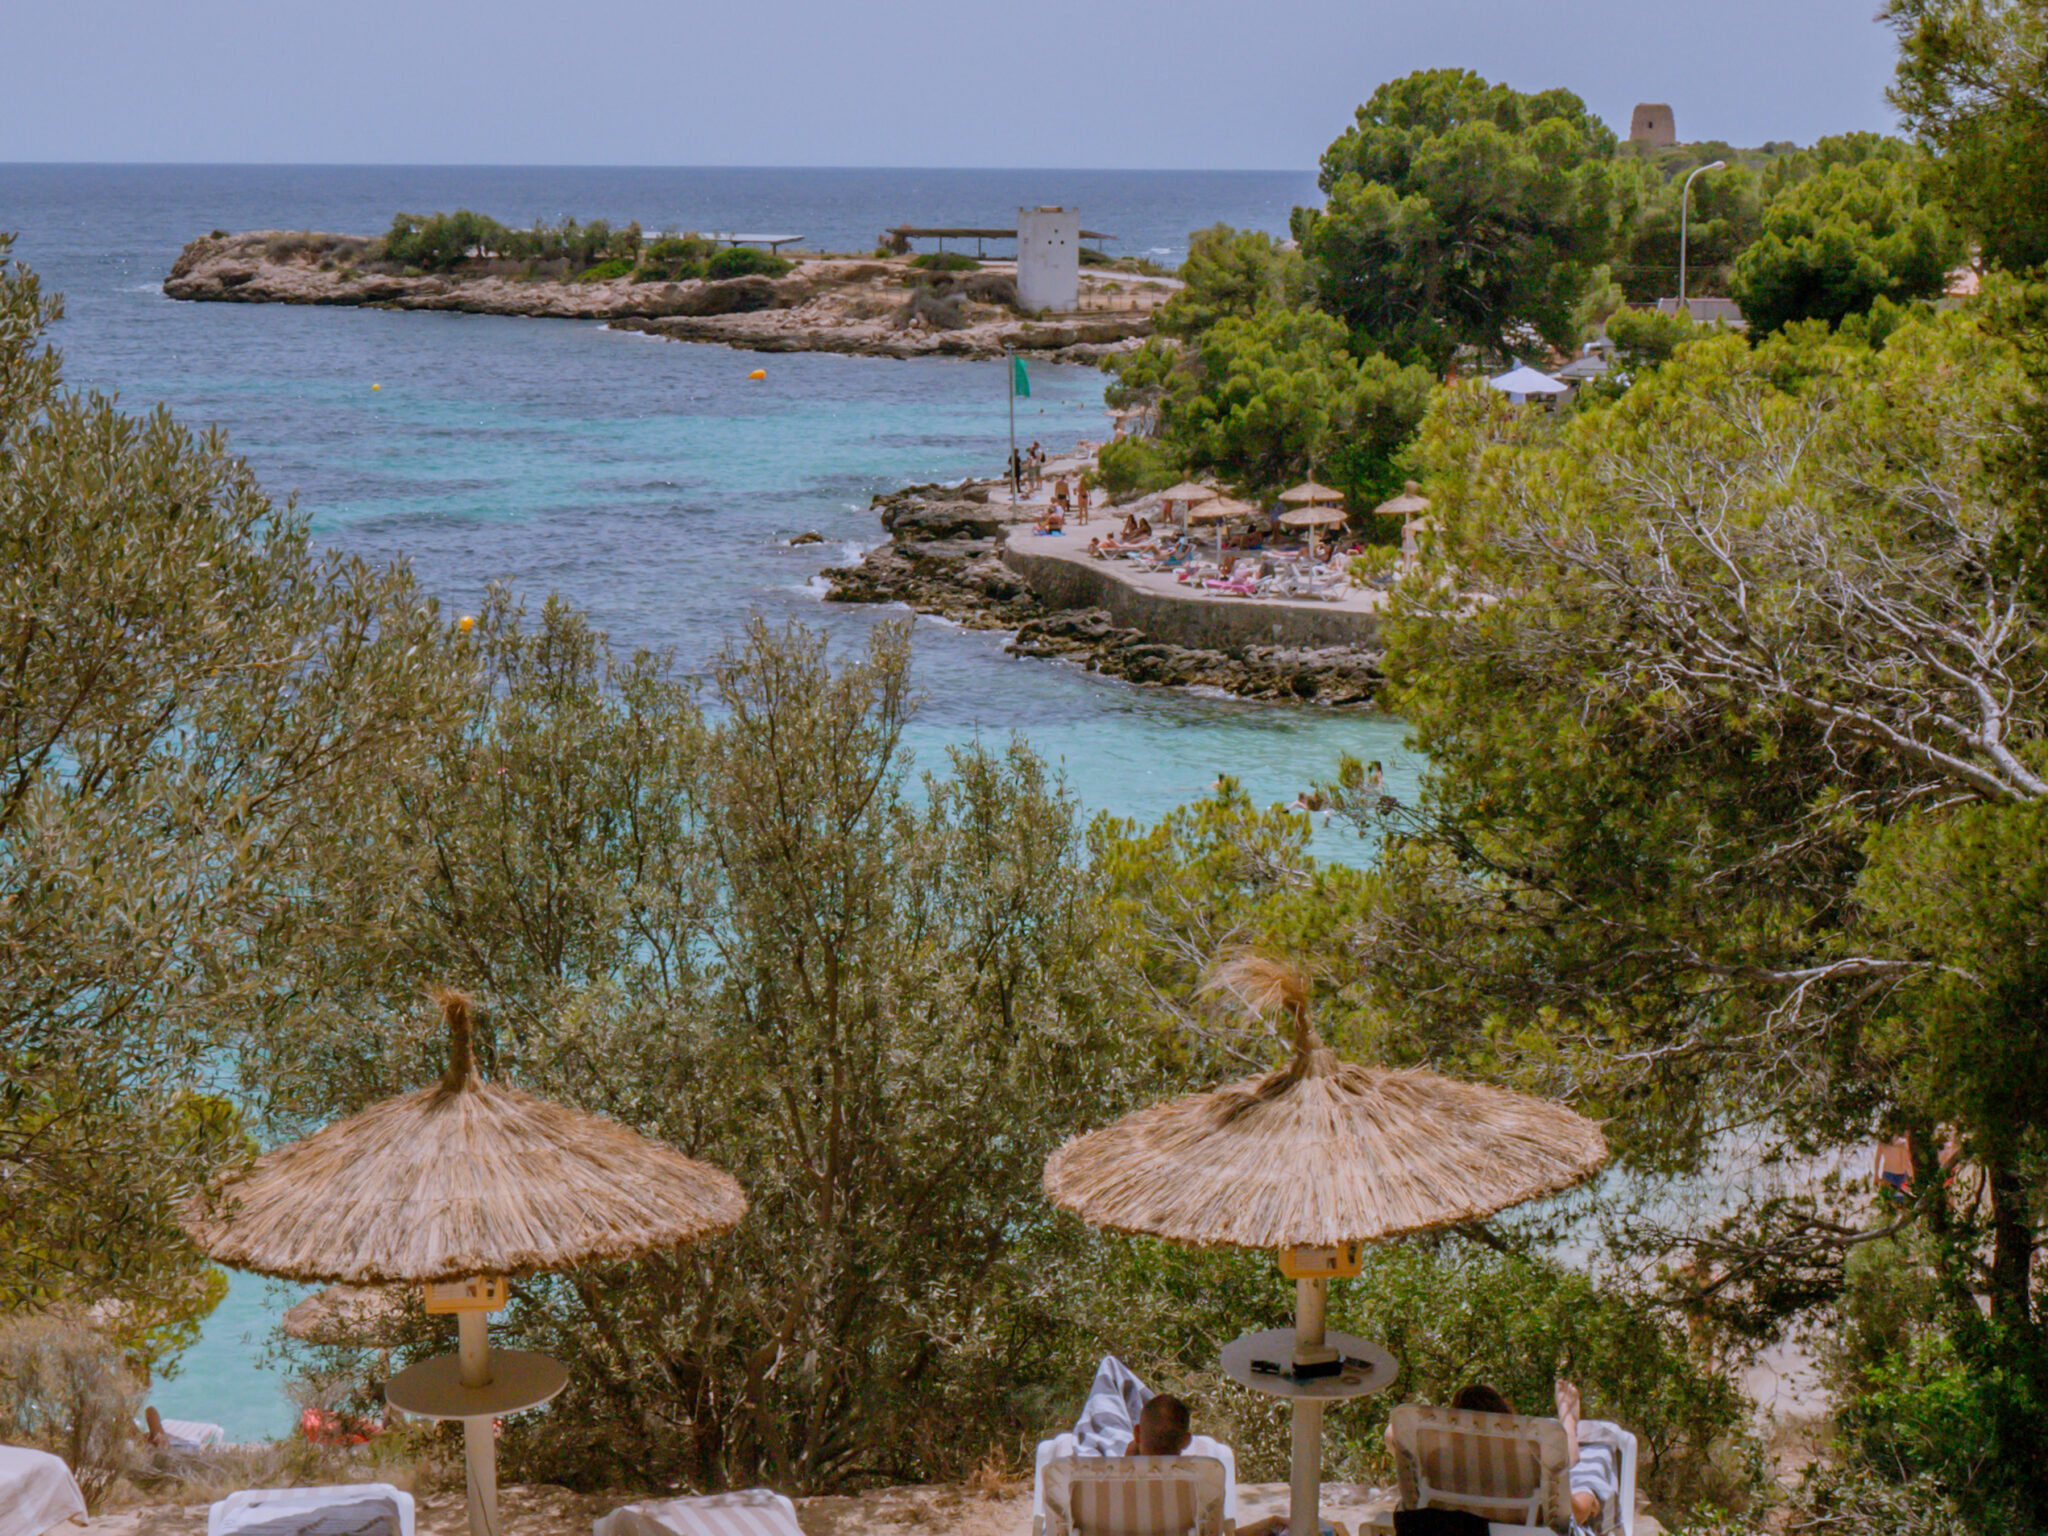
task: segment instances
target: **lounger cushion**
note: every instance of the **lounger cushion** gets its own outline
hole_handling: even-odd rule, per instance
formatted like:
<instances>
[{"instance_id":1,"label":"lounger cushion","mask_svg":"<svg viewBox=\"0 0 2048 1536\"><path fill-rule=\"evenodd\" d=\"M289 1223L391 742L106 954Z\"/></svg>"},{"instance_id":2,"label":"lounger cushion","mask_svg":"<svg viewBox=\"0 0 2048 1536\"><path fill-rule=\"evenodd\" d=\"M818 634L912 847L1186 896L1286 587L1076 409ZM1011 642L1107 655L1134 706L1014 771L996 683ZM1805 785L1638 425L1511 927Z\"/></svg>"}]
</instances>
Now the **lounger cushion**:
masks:
<instances>
[{"instance_id":1,"label":"lounger cushion","mask_svg":"<svg viewBox=\"0 0 2048 1536\"><path fill-rule=\"evenodd\" d=\"M83 1521L86 1517L85 1501L67 1464L54 1454L22 1447L0 1446L0 1532L7 1536L39 1536L72 1520Z\"/></svg>"},{"instance_id":2,"label":"lounger cushion","mask_svg":"<svg viewBox=\"0 0 2048 1536\"><path fill-rule=\"evenodd\" d=\"M790 1499L763 1488L626 1505L596 1520L593 1529L594 1536L803 1536Z\"/></svg>"},{"instance_id":3,"label":"lounger cushion","mask_svg":"<svg viewBox=\"0 0 2048 1536\"><path fill-rule=\"evenodd\" d=\"M1226 1474L1222 1461L1206 1456L1153 1457L1066 1457L1046 1463L1042 1477L1047 1532L1073 1531L1091 1536L1216 1536L1224 1529Z\"/></svg>"},{"instance_id":4,"label":"lounger cushion","mask_svg":"<svg viewBox=\"0 0 2048 1536\"><path fill-rule=\"evenodd\" d=\"M215 1504L209 1510L208 1536L414 1536L414 1507L411 1495L387 1484L355 1484L303 1488L242 1490Z\"/></svg>"},{"instance_id":5,"label":"lounger cushion","mask_svg":"<svg viewBox=\"0 0 2048 1536\"><path fill-rule=\"evenodd\" d=\"M1395 1410L1388 1432L1394 1448L1401 1508L1462 1509L1494 1522L1540 1524L1560 1533L1569 1529L1568 1447L1563 1427L1558 1421L1452 1409L1403 1405Z\"/></svg>"}]
</instances>

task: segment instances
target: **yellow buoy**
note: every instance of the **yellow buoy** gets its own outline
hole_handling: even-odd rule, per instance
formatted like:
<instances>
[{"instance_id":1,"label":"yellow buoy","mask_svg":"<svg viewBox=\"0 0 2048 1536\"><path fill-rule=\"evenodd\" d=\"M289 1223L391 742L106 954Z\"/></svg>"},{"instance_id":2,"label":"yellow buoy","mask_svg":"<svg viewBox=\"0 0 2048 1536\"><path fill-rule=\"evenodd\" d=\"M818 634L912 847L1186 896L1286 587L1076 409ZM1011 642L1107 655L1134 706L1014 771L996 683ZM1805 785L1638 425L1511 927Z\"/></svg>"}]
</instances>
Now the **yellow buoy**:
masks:
<instances>
[{"instance_id":1,"label":"yellow buoy","mask_svg":"<svg viewBox=\"0 0 2048 1536\"><path fill-rule=\"evenodd\" d=\"M746 377L751 381L759 381L766 379L765 369L761 369L757 368L749 373Z\"/></svg>"},{"instance_id":2,"label":"yellow buoy","mask_svg":"<svg viewBox=\"0 0 2048 1536\"><path fill-rule=\"evenodd\" d=\"M381 389L381 385L377 383L374 383L370 386L373 391L377 391Z\"/></svg>"},{"instance_id":3,"label":"yellow buoy","mask_svg":"<svg viewBox=\"0 0 2048 1536\"><path fill-rule=\"evenodd\" d=\"M474 622L473 616L467 615L463 615L459 620L457 628L462 632L466 632L472 629Z\"/></svg>"}]
</instances>

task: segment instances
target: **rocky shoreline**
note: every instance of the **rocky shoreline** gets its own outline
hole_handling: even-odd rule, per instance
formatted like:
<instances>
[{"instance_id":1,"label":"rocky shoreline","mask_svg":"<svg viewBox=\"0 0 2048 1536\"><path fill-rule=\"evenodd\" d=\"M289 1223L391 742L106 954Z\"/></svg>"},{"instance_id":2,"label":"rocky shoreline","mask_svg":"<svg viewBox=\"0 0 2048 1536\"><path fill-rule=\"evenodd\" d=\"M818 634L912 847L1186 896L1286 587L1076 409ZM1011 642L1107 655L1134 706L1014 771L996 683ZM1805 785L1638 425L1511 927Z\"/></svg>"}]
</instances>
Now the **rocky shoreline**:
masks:
<instances>
[{"instance_id":1,"label":"rocky shoreline","mask_svg":"<svg viewBox=\"0 0 2048 1536\"><path fill-rule=\"evenodd\" d=\"M1230 650L1195 649L1161 642L1135 629L1118 626L1102 608L1050 607L1002 557L1006 510L990 503L991 483L952 486L918 485L875 497L872 503L891 539L868 553L858 565L825 569L829 602L900 603L973 629L1015 631L1007 649L1014 655L1071 661L1087 670L1145 685L1213 689L1242 697L1343 707L1371 704L1381 683L1379 649L1344 646L1313 648L1249 645Z\"/></svg>"},{"instance_id":2,"label":"rocky shoreline","mask_svg":"<svg viewBox=\"0 0 2048 1536\"><path fill-rule=\"evenodd\" d=\"M186 301L327 305L594 320L679 341L710 342L761 352L817 351L898 358L927 356L991 358L1018 351L1072 362L1093 362L1136 345L1152 332L1151 309L1172 293L1171 282L1091 270L1084 275L1082 313L1051 317L1027 316L1000 301L1003 275L993 269L970 275L921 272L899 259L805 259L785 275L656 282L538 278L510 271L408 276L374 260L376 242L368 237L279 231L208 235L187 243L162 285L167 296Z\"/></svg>"}]
</instances>

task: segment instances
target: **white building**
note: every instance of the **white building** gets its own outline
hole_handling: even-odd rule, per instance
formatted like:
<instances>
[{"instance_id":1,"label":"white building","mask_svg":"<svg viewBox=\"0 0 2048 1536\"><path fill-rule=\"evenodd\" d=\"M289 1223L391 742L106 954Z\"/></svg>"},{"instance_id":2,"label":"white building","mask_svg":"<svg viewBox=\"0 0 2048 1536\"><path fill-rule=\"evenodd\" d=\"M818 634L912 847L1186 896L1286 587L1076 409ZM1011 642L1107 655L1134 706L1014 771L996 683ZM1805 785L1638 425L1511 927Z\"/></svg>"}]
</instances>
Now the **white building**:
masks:
<instances>
[{"instance_id":1,"label":"white building","mask_svg":"<svg viewBox=\"0 0 2048 1536\"><path fill-rule=\"evenodd\" d=\"M1026 310L1073 311L1078 303L1079 280L1080 226L1077 210L1042 207L1018 210L1017 261L1018 304Z\"/></svg>"}]
</instances>

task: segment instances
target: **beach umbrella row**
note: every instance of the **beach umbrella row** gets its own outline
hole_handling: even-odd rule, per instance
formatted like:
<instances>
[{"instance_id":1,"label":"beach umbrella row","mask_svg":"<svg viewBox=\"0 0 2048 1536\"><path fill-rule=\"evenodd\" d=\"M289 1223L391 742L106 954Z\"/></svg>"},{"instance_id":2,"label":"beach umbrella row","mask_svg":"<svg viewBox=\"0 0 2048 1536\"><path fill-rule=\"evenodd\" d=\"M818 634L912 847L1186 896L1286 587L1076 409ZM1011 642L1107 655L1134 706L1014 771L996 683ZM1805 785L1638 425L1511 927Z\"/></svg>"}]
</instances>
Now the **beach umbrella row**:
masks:
<instances>
[{"instance_id":1,"label":"beach umbrella row","mask_svg":"<svg viewBox=\"0 0 2048 1536\"><path fill-rule=\"evenodd\" d=\"M458 1315L459 1352L416 1363L386 1383L387 1400L405 1412L464 1421L471 1536L499 1536L492 1418L547 1402L566 1383L566 1368L539 1354L488 1347L487 1310L504 1302L506 1278L670 1249L730 1230L747 1206L731 1176L607 1120L482 1080L474 1062L469 999L440 991L450 1062L436 1086L382 1102L216 1179L182 1214L194 1242L217 1262L279 1277L338 1286L292 1311L293 1332L308 1337L385 1332L395 1320L396 1302L376 1287L422 1284L428 1309ZM1396 1365L1380 1347L1325 1331L1328 1276L1356 1272L1356 1244L1471 1221L1582 1181L1606 1161L1600 1130L1563 1106L1418 1070L1368 1068L1343 1061L1323 1045L1308 1017L1306 979L1291 964L1243 955L1216 970L1211 984L1257 1015L1282 1014L1292 1030L1292 1056L1281 1069L1145 1109L1063 1144L1046 1162L1042 1184L1050 1203L1108 1231L1156 1236L1191 1245L1273 1249L1297 1285L1294 1329L1247 1336L1224 1350L1227 1371L1254 1364L1269 1375L1240 1378L1289 1398L1294 1412L1290 1530L1316 1530L1323 1403L1388 1386ZM1288 1355L1286 1366L1250 1358L1260 1349Z\"/></svg>"}]
</instances>

